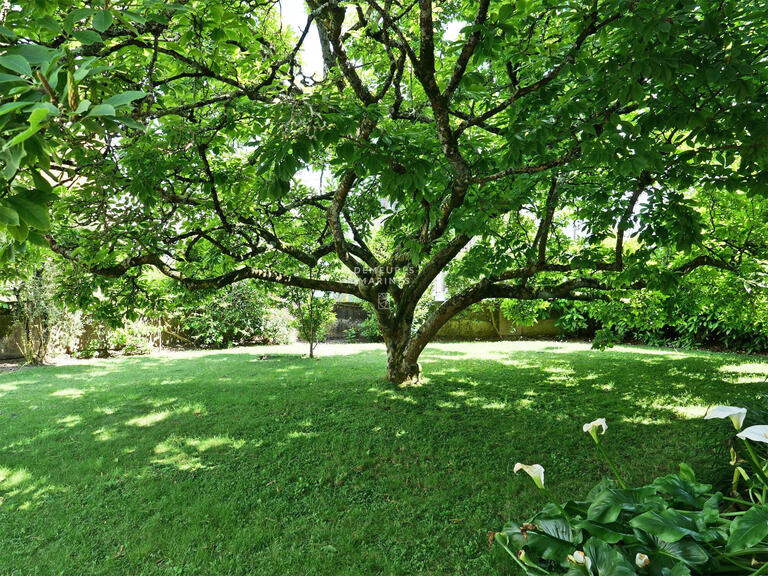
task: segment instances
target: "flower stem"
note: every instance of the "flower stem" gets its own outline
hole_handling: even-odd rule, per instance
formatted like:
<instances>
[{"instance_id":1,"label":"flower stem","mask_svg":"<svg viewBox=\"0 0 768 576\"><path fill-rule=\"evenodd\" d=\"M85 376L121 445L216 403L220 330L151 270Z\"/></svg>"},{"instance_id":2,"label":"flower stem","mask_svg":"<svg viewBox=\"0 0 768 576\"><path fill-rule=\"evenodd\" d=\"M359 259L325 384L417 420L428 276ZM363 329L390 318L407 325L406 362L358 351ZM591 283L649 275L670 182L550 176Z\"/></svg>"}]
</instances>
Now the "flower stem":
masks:
<instances>
[{"instance_id":1,"label":"flower stem","mask_svg":"<svg viewBox=\"0 0 768 576\"><path fill-rule=\"evenodd\" d=\"M623 479L619 473L617 468L600 443L596 439L596 444L599 451L611 469L613 473L620 485L623 489L627 489L627 486Z\"/></svg>"},{"instance_id":2,"label":"flower stem","mask_svg":"<svg viewBox=\"0 0 768 576\"><path fill-rule=\"evenodd\" d=\"M542 486L541 490L542 490L551 502L557 507L559 511L563 516L569 524L572 524L572 520L565 510L563 506L559 504L552 493L547 489Z\"/></svg>"},{"instance_id":3,"label":"flower stem","mask_svg":"<svg viewBox=\"0 0 768 576\"><path fill-rule=\"evenodd\" d=\"M754 503L741 499L730 497L725 496L721 496L721 499L724 501L735 503L751 507L755 504ZM707 493L703 495L706 496L711 497L715 494Z\"/></svg>"},{"instance_id":4,"label":"flower stem","mask_svg":"<svg viewBox=\"0 0 768 576\"><path fill-rule=\"evenodd\" d=\"M513 553L505 543L501 541L497 534L494 538L495 542L502 546L502 547L523 570L525 574L529 574L531 568L535 568L535 569L543 574L550 574L541 568L527 565L520 560L517 555Z\"/></svg>"},{"instance_id":5,"label":"flower stem","mask_svg":"<svg viewBox=\"0 0 768 576\"><path fill-rule=\"evenodd\" d=\"M760 478L764 486L768 489L768 477L762 467L754 451L749 443L746 439L742 439L742 440L753 463L755 467L755 471Z\"/></svg>"}]
</instances>

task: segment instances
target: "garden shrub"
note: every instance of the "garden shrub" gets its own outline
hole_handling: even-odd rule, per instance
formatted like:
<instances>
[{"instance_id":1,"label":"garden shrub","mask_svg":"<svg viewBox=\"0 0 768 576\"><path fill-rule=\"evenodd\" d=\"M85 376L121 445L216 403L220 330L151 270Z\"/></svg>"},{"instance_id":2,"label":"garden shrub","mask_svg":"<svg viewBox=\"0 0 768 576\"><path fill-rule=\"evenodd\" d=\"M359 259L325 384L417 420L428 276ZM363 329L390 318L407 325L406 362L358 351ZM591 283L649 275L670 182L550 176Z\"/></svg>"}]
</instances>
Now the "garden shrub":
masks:
<instances>
[{"instance_id":1,"label":"garden shrub","mask_svg":"<svg viewBox=\"0 0 768 576\"><path fill-rule=\"evenodd\" d=\"M108 340L110 349L122 351L126 355L130 356L150 354L154 348L153 342L158 338L161 329L157 326L143 321L129 322L123 326L113 330L109 335Z\"/></svg>"},{"instance_id":2,"label":"garden shrub","mask_svg":"<svg viewBox=\"0 0 768 576\"><path fill-rule=\"evenodd\" d=\"M250 282L240 282L214 293L185 294L168 307L169 318L178 322L184 334L199 346L221 348L250 343L262 340L271 341L276 331L280 331L275 325L277 321L269 311L269 307L274 306L274 299L265 293L264 289Z\"/></svg>"},{"instance_id":3,"label":"garden shrub","mask_svg":"<svg viewBox=\"0 0 768 576\"><path fill-rule=\"evenodd\" d=\"M13 284L10 290L15 299L14 320L21 328L17 344L26 361L32 364L43 364L50 355L70 350L78 339L82 328L79 313L70 311L60 297L57 291L59 272L53 262L45 260L31 268L26 276Z\"/></svg>"},{"instance_id":4,"label":"garden shrub","mask_svg":"<svg viewBox=\"0 0 768 576\"><path fill-rule=\"evenodd\" d=\"M377 319L371 312L357 327L357 333L365 340L369 342L381 342L382 338Z\"/></svg>"},{"instance_id":5,"label":"garden shrub","mask_svg":"<svg viewBox=\"0 0 768 576\"><path fill-rule=\"evenodd\" d=\"M289 344L296 341L296 331L294 327L295 320L288 310L283 308L270 308L264 313L260 331L260 335L265 344Z\"/></svg>"},{"instance_id":6,"label":"garden shrub","mask_svg":"<svg viewBox=\"0 0 768 576\"><path fill-rule=\"evenodd\" d=\"M600 348L623 342L638 342L654 346L672 346L691 350L703 346L752 353L768 351L768 293L760 286L750 286L746 281L731 274L708 270L698 270L664 291L649 289L615 294L611 300L588 302L555 302L550 310L558 317L558 325L564 338L593 334L595 346Z\"/></svg>"},{"instance_id":7,"label":"garden shrub","mask_svg":"<svg viewBox=\"0 0 768 576\"><path fill-rule=\"evenodd\" d=\"M525 471L551 501L542 510L524 523L511 522L494 535L494 541L505 550L523 573L529 576L564 574L571 576L630 576L634 575L675 576L729 574L761 576L768 573L768 478L765 471L768 462L755 451L754 443L768 443L768 425L755 425L742 429L747 409L719 405L708 412L706 417L730 419L738 432L732 450L733 478L727 495L698 480L689 466L681 464L678 473L659 478L644 487L628 487L600 441L607 428L605 420L597 420L584 426L613 472L614 478L605 478L581 500L559 503L544 483L544 469L539 465L515 464L515 472Z\"/></svg>"}]
</instances>

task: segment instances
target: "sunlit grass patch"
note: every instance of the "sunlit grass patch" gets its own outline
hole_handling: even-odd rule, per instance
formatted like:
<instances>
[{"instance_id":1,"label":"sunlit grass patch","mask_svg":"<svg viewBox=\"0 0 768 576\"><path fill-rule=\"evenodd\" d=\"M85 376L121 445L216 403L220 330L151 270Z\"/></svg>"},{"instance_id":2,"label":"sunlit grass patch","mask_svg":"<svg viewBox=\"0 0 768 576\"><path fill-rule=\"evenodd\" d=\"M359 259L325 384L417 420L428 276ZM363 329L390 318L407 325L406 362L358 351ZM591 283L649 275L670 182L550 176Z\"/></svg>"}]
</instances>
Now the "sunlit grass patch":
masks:
<instances>
[{"instance_id":1,"label":"sunlit grass patch","mask_svg":"<svg viewBox=\"0 0 768 576\"><path fill-rule=\"evenodd\" d=\"M703 480L716 479L715 437L722 438L716 424L699 420L708 405L741 404L767 389L768 362L742 356L624 347L597 352L585 344L549 342L464 343L441 343L428 347L422 359L425 377L422 386L397 389L384 381L385 353L380 345L320 345L317 360L308 359L302 346L166 353L155 357L92 361L0 374L0 574L305 574L350 576L507 574L507 563L488 551L487 533L508 518L525 517L543 503L535 488L512 478L514 461L538 461L547 469L548 481L564 498L581 495L607 472L585 444L581 425L604 416L612 429L606 445L635 484L675 470L679 461L690 461Z\"/></svg>"}]
</instances>

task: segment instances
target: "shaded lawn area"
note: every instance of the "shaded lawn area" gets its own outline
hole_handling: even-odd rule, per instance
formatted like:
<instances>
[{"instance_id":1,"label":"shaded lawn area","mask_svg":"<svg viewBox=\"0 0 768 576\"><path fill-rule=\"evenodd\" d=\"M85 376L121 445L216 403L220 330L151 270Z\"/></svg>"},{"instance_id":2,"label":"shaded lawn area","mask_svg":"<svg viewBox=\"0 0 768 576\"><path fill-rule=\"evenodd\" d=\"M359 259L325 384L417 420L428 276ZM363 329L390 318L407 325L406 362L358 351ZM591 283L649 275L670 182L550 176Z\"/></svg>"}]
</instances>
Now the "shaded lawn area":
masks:
<instances>
[{"instance_id":1,"label":"shaded lawn area","mask_svg":"<svg viewBox=\"0 0 768 576\"><path fill-rule=\"evenodd\" d=\"M768 361L742 356L634 348L593 351L586 344L526 343L432 344L421 359L428 379L422 386L396 390L382 380L386 354L377 345L325 345L317 361L302 357L303 348L255 348L100 361L0 374L0 574L68 574L441 575L508 574L510 565L498 551L489 552L487 534L512 517L523 518L544 502L528 478L511 474L515 461L540 462L547 469L547 484L564 497L582 494L606 473L581 425L600 416L609 419L607 446L634 483L673 471L679 461L689 461L704 479L714 477L731 424L698 420L708 404L745 402L767 389Z\"/></svg>"}]
</instances>

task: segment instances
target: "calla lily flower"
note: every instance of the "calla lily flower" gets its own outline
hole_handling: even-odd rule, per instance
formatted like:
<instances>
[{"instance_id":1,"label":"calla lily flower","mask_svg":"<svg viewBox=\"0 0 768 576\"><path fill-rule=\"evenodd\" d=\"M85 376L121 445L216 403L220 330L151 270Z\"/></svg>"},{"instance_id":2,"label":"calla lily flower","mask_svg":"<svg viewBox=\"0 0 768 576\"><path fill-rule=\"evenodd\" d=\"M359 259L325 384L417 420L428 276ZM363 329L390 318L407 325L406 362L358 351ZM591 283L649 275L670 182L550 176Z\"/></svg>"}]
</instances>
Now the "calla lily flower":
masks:
<instances>
[{"instance_id":1,"label":"calla lily flower","mask_svg":"<svg viewBox=\"0 0 768 576\"><path fill-rule=\"evenodd\" d=\"M764 443L768 443L768 425L758 425L747 428L738 434L736 436L744 440L750 440Z\"/></svg>"},{"instance_id":2,"label":"calla lily flower","mask_svg":"<svg viewBox=\"0 0 768 576\"><path fill-rule=\"evenodd\" d=\"M517 462L514 467L514 473L517 474L521 470L525 471L533 480L539 489L543 489L544 483L544 469L540 464L528 465Z\"/></svg>"},{"instance_id":3,"label":"calla lily flower","mask_svg":"<svg viewBox=\"0 0 768 576\"><path fill-rule=\"evenodd\" d=\"M577 566L584 566L589 573L591 570L592 562L590 558L585 555L583 551L575 551L572 555L568 555L567 558L568 561Z\"/></svg>"},{"instance_id":4,"label":"calla lily flower","mask_svg":"<svg viewBox=\"0 0 768 576\"><path fill-rule=\"evenodd\" d=\"M650 562L650 558L645 554L641 553L637 553L635 559L635 563L639 568L643 568L649 566Z\"/></svg>"},{"instance_id":5,"label":"calla lily flower","mask_svg":"<svg viewBox=\"0 0 768 576\"><path fill-rule=\"evenodd\" d=\"M598 428L602 428L601 434L605 434L607 428L607 424L605 418L600 418L588 423L583 425L583 431L590 434L595 441L598 442L597 433Z\"/></svg>"},{"instance_id":6,"label":"calla lily flower","mask_svg":"<svg viewBox=\"0 0 768 576\"><path fill-rule=\"evenodd\" d=\"M737 431L741 430L747 411L745 408L729 406L717 406L708 411L704 418L707 419L713 419L718 418L720 419L729 418L732 422Z\"/></svg>"}]
</instances>

